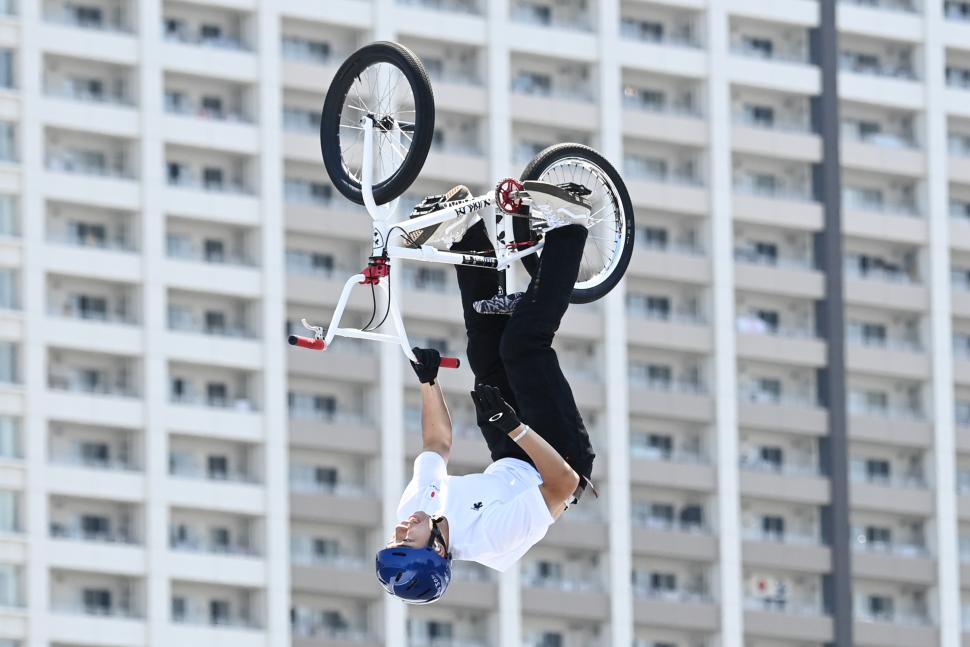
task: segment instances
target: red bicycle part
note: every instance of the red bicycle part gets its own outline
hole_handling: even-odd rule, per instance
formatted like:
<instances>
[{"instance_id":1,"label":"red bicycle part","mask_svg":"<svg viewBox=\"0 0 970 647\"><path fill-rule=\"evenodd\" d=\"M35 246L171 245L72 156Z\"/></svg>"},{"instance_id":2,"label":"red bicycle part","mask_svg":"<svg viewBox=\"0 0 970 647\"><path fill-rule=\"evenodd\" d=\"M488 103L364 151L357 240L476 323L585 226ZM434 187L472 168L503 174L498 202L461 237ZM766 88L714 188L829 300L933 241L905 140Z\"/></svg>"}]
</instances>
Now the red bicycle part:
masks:
<instances>
[{"instance_id":1,"label":"red bicycle part","mask_svg":"<svg viewBox=\"0 0 970 647\"><path fill-rule=\"evenodd\" d=\"M288 344L313 350L325 350L325 343L323 339L310 338L297 335L290 335L288 338Z\"/></svg>"},{"instance_id":2,"label":"red bicycle part","mask_svg":"<svg viewBox=\"0 0 970 647\"><path fill-rule=\"evenodd\" d=\"M456 369L460 367L460 358L452 357L441 357L440 366L442 368L447 368Z\"/></svg>"},{"instance_id":3,"label":"red bicycle part","mask_svg":"<svg viewBox=\"0 0 970 647\"><path fill-rule=\"evenodd\" d=\"M365 278L359 284L368 285L378 285L380 278L389 277L390 269L389 259L385 256L376 256L370 257L368 266L361 271Z\"/></svg>"},{"instance_id":4,"label":"red bicycle part","mask_svg":"<svg viewBox=\"0 0 970 647\"><path fill-rule=\"evenodd\" d=\"M510 214L518 213L522 206L522 202L521 198L513 198L512 194L520 191L524 188L521 183L513 178L506 178L498 183L495 190L496 198L496 202L501 210Z\"/></svg>"}]
</instances>

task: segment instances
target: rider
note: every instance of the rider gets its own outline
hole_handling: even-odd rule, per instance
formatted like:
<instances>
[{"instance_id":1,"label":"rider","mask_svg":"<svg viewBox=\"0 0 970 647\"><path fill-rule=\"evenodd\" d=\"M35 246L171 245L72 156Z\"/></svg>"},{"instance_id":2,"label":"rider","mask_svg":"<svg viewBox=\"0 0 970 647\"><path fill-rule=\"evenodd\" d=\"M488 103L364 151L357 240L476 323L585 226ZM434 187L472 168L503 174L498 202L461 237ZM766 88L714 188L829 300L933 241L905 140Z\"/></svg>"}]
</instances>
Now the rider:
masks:
<instances>
[{"instance_id":1,"label":"rider","mask_svg":"<svg viewBox=\"0 0 970 647\"><path fill-rule=\"evenodd\" d=\"M468 338L468 358L477 384L472 394L480 427L494 460L482 473L451 477L446 471L452 440L450 415L436 380L441 356L435 350L415 349L419 364L411 363L421 382L424 450L414 461L414 474L402 496L397 510L400 521L385 548L377 553L377 577L388 592L409 603L425 605L442 597L451 579L451 559L475 561L504 572L544 536L548 528L570 504L576 502L588 483L595 454L551 343L566 308L578 274L590 216L589 204L579 195L551 184L529 183L534 223L544 231L545 244L538 271L526 291L518 300L495 295L497 282L493 273L456 265ZM478 222L451 249L455 251L480 251L492 249L482 222ZM519 415L537 430L519 421Z\"/></svg>"}]
</instances>

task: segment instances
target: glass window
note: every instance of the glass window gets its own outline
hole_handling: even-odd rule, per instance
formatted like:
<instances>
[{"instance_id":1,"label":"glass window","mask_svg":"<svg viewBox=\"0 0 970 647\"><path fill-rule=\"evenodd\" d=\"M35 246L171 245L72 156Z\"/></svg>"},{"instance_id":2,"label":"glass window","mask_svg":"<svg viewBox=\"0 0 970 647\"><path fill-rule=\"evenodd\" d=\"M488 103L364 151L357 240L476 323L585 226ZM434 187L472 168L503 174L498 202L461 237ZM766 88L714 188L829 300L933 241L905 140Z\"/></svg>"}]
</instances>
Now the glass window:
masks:
<instances>
[{"instance_id":1,"label":"glass window","mask_svg":"<svg viewBox=\"0 0 970 647\"><path fill-rule=\"evenodd\" d=\"M0 341L0 383L17 383L19 380L19 347L15 342Z\"/></svg>"},{"instance_id":2,"label":"glass window","mask_svg":"<svg viewBox=\"0 0 970 647\"><path fill-rule=\"evenodd\" d=\"M18 493L10 490L0 490L0 531L5 532L12 532L16 533L21 531L20 516L20 497Z\"/></svg>"},{"instance_id":3,"label":"glass window","mask_svg":"<svg viewBox=\"0 0 970 647\"><path fill-rule=\"evenodd\" d=\"M20 419L10 416L0 415L0 457L7 458L22 458L21 433Z\"/></svg>"},{"instance_id":4,"label":"glass window","mask_svg":"<svg viewBox=\"0 0 970 647\"><path fill-rule=\"evenodd\" d=\"M0 87L11 88L15 87L14 66L13 62L14 58L13 50L8 49L2 49L0 52Z\"/></svg>"},{"instance_id":5,"label":"glass window","mask_svg":"<svg viewBox=\"0 0 970 647\"><path fill-rule=\"evenodd\" d=\"M15 128L12 123L4 122L0 122L0 160L7 161L16 161L16 151Z\"/></svg>"}]
</instances>

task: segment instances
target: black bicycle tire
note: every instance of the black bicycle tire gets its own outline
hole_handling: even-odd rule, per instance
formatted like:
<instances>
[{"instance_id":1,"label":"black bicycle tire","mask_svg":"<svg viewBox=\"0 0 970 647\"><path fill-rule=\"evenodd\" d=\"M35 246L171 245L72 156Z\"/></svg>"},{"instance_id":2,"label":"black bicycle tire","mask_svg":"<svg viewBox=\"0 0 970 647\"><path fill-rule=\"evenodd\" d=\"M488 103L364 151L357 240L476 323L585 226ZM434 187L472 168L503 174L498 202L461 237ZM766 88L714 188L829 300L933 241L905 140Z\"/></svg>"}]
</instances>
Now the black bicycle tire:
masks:
<instances>
[{"instance_id":1,"label":"black bicycle tire","mask_svg":"<svg viewBox=\"0 0 970 647\"><path fill-rule=\"evenodd\" d=\"M409 49L397 43L382 41L366 45L349 56L336 72L327 92L321 115L320 130L321 151L325 167L333 185L344 197L358 204L364 204L360 183L349 175L343 163L340 144L340 115L343 104L355 78L371 65L378 63L388 63L398 68L409 82L415 101L415 127L410 148L400 167L389 177L373 186L373 193L376 204L385 204L403 194L415 180L423 167L431 147L434 131L435 113L434 98L430 80L420 59Z\"/></svg>"},{"instance_id":2,"label":"black bicycle tire","mask_svg":"<svg viewBox=\"0 0 970 647\"><path fill-rule=\"evenodd\" d=\"M587 288L574 288L569 302L578 304L596 301L610 292L618 283L625 273L633 253L634 245L635 220L631 197L625 184L613 165L595 150L585 145L573 143L563 143L551 146L538 153L523 171L520 177L522 181L531 180L538 180L543 172L554 163L564 158L575 157L586 160L603 170L612 182L618 194L619 201L623 209L626 228L620 259L610 275L600 284ZM513 235L517 243L524 243L533 240L533 233L526 218L513 218ZM531 277L535 276L539 266L539 257L535 255L528 255L521 260Z\"/></svg>"}]
</instances>

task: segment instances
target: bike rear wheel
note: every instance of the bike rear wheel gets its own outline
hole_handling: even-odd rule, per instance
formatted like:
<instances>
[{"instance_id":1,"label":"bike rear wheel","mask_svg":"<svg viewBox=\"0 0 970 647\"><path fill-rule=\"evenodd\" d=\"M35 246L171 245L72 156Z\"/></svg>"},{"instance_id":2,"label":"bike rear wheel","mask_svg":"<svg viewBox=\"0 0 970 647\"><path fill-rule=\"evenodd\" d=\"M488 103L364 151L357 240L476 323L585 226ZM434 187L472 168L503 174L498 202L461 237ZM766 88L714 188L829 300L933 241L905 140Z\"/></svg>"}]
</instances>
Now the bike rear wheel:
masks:
<instances>
[{"instance_id":1,"label":"bike rear wheel","mask_svg":"<svg viewBox=\"0 0 970 647\"><path fill-rule=\"evenodd\" d=\"M363 165L364 130L361 121L365 119L373 123L373 195L377 205L390 202L405 192L417 177L425 162L432 143L435 117L434 99L429 78L422 63L414 53L397 43L377 42L366 46L351 54L338 70L327 92L321 116L320 138L323 161L333 184L342 195L358 204L365 204L361 188Z\"/></svg>"},{"instance_id":2,"label":"bike rear wheel","mask_svg":"<svg viewBox=\"0 0 970 647\"><path fill-rule=\"evenodd\" d=\"M556 184L572 182L586 186L592 193L586 198L591 202L594 224L590 227L577 280L570 298L570 303L587 303L600 299L614 288L625 272L633 252L635 222L632 204L628 191L619 174L609 162L592 148L579 144L565 143L552 146L540 152L526 167L521 175L521 180L536 180ZM530 229L528 218L515 217L513 223L513 231L516 243L522 244L537 240L537 234ZM536 276L542 251L525 257L521 261L531 276Z\"/></svg>"}]
</instances>

